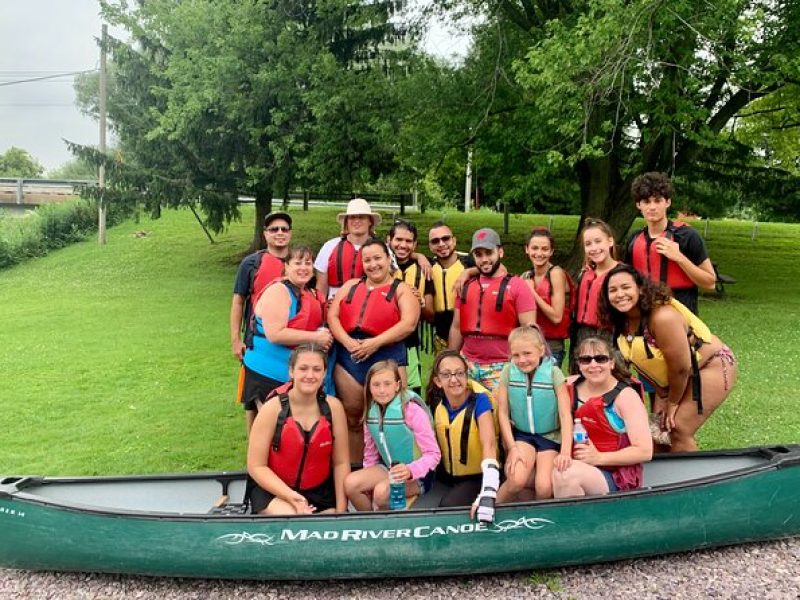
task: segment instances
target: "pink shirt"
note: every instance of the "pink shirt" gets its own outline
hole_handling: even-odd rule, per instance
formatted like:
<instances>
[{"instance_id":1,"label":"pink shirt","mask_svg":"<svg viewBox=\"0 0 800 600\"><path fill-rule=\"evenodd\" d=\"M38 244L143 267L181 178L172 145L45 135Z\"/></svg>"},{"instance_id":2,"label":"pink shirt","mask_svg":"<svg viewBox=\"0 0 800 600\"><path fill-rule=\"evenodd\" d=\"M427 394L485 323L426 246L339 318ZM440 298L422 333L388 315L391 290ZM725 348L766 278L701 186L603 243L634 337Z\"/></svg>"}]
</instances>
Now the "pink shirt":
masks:
<instances>
[{"instance_id":1,"label":"pink shirt","mask_svg":"<svg viewBox=\"0 0 800 600\"><path fill-rule=\"evenodd\" d=\"M464 357L473 362L483 364L505 362L509 361L509 349L507 340L500 338L491 338L465 334L461 351ZM536 307L535 299L531 290L527 283L518 276L510 278L506 292L513 302L517 315L527 312L535 311ZM481 276L480 283L484 288L489 285L493 278ZM461 307L461 299L457 295L455 306L456 311Z\"/></svg>"},{"instance_id":2,"label":"pink shirt","mask_svg":"<svg viewBox=\"0 0 800 600\"><path fill-rule=\"evenodd\" d=\"M408 466L413 479L421 479L429 472L434 470L440 461L441 453L427 412L414 401L409 401L405 408L404 415L405 423L413 433L416 442L422 454L419 458L411 462ZM381 463L381 456L365 422L364 427L364 457L363 464L365 468Z\"/></svg>"}]
</instances>

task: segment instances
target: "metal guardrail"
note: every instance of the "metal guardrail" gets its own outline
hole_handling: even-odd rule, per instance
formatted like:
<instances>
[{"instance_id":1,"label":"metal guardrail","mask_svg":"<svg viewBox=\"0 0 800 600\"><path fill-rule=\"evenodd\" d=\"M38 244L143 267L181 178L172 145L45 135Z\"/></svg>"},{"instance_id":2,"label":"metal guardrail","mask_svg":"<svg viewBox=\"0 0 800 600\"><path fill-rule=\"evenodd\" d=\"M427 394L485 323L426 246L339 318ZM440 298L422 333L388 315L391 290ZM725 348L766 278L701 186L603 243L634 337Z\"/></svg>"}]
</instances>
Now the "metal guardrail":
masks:
<instances>
[{"instance_id":1,"label":"metal guardrail","mask_svg":"<svg viewBox=\"0 0 800 600\"><path fill-rule=\"evenodd\" d=\"M0 206L35 207L44 204L62 201L75 195L75 187L80 186L97 184L95 180L61 180L17 178L0 178Z\"/></svg>"}]
</instances>

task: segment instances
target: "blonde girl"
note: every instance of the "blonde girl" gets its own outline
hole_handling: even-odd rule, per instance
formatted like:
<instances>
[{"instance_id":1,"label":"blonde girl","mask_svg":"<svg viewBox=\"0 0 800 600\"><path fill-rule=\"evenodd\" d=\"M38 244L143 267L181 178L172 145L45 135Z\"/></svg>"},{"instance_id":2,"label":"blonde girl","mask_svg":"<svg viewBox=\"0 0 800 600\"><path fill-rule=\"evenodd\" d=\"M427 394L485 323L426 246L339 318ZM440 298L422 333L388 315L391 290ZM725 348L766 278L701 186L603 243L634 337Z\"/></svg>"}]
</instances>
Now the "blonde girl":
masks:
<instances>
[{"instance_id":1,"label":"blonde girl","mask_svg":"<svg viewBox=\"0 0 800 600\"><path fill-rule=\"evenodd\" d=\"M348 499L358 511L387 508L389 496L388 474L406 482L406 496L424 495L432 487L435 469L441 457L432 426L430 414L419 397L404 386L397 363L392 360L376 362L367 372L364 388L364 456L363 469L351 473L345 481L345 488Z\"/></svg>"},{"instance_id":2,"label":"blonde girl","mask_svg":"<svg viewBox=\"0 0 800 600\"><path fill-rule=\"evenodd\" d=\"M571 461L572 439L571 407L563 373L554 363L540 329L533 325L514 329L509 336L509 343L511 363L504 367L500 383L495 393L497 399L501 440L506 451L505 473L507 478L498 491L497 502L502 503L534 498L541 499L552 497L552 469L563 470L569 467Z\"/></svg>"}]
</instances>

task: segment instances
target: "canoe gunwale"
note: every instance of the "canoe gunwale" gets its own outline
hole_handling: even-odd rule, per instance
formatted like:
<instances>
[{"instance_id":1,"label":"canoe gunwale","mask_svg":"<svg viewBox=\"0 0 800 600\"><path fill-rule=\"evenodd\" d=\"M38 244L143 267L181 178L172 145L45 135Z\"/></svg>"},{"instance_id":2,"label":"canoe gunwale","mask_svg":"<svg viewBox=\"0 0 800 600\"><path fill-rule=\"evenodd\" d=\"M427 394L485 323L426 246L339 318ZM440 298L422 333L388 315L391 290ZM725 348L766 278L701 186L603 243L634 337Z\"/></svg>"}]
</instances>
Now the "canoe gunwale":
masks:
<instances>
[{"instance_id":1,"label":"canoe gunwale","mask_svg":"<svg viewBox=\"0 0 800 600\"><path fill-rule=\"evenodd\" d=\"M196 473L75 477L42 477L38 476L0 477L0 499L9 499L64 510L111 516L121 516L144 520L246 522L290 519L297 522L310 519L315 523L345 518L364 519L402 518L463 512L467 507L429 507L400 512L395 511L355 512L304 516L268 515L232 515L165 512L103 507L53 499L26 492L26 488L36 485L45 485L123 482L127 483L167 481L216 480L224 490L231 482L244 479L246 471L224 471L213 473ZM800 445L782 445L776 446L658 455L657 461L683 460L689 457L708 458L733 456L763 458L765 463L680 481L607 495L526 501L501 505L498 509L526 509L545 506L614 502L621 498L647 495L658 496L689 488L697 488L742 477L800 464Z\"/></svg>"}]
</instances>

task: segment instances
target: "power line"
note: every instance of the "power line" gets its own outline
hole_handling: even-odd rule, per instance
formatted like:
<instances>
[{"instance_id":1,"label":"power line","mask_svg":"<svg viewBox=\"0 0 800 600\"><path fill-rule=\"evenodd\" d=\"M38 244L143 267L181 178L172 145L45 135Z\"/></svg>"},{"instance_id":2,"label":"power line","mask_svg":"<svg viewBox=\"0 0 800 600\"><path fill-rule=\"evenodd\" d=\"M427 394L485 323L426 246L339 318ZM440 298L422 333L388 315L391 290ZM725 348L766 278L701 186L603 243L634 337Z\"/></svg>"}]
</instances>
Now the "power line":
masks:
<instances>
[{"instance_id":1,"label":"power line","mask_svg":"<svg viewBox=\"0 0 800 600\"><path fill-rule=\"evenodd\" d=\"M44 76L0 83L0 87L2 87L24 83L43 81L68 76L73 76L81 74L96 72L98 69L90 69L88 70L76 71Z\"/></svg>"}]
</instances>

